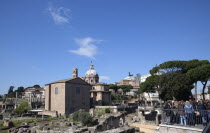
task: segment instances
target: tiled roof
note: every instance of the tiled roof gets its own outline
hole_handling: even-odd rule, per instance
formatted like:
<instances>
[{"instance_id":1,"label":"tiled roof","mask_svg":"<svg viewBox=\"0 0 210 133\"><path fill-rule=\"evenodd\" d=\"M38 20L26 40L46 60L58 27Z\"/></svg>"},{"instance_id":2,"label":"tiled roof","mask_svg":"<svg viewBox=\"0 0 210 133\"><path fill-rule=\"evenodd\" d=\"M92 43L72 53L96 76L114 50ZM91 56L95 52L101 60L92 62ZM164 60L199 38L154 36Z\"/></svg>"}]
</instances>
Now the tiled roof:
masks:
<instances>
[{"instance_id":1,"label":"tiled roof","mask_svg":"<svg viewBox=\"0 0 210 133\"><path fill-rule=\"evenodd\" d=\"M89 84L79 77L75 77L77 78L72 78L61 80L56 81L46 84L46 85L60 83L72 83L81 84L85 84L89 85Z\"/></svg>"}]
</instances>

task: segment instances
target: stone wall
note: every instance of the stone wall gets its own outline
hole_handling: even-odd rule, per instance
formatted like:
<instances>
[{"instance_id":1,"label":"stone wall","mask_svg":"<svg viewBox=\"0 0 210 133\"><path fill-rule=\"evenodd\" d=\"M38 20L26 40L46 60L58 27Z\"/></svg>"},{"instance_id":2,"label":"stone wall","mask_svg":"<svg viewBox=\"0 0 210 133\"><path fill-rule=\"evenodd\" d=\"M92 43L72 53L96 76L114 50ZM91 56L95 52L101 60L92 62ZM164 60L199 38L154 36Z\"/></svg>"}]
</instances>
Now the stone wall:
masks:
<instances>
[{"instance_id":1,"label":"stone wall","mask_svg":"<svg viewBox=\"0 0 210 133\"><path fill-rule=\"evenodd\" d=\"M86 84L80 84L66 83L66 100L65 98L66 102L66 114L70 114L71 113L79 110L80 109L84 109L85 111L89 111L90 105L90 94L91 86ZM77 93L77 88L79 89L79 93Z\"/></svg>"},{"instance_id":2,"label":"stone wall","mask_svg":"<svg viewBox=\"0 0 210 133\"><path fill-rule=\"evenodd\" d=\"M38 112L39 115L45 115L55 117L59 116L58 115L57 111L48 111L46 110L42 112Z\"/></svg>"},{"instance_id":3,"label":"stone wall","mask_svg":"<svg viewBox=\"0 0 210 133\"><path fill-rule=\"evenodd\" d=\"M122 127L118 128L105 131L103 132L106 133L135 133L135 128L126 126L124 127Z\"/></svg>"},{"instance_id":4,"label":"stone wall","mask_svg":"<svg viewBox=\"0 0 210 133\"><path fill-rule=\"evenodd\" d=\"M91 109L90 112L90 113L93 117L94 115L99 113L104 114L106 109L108 109L106 108L110 109L110 113L117 113L118 112L117 107L118 106L96 106L96 107Z\"/></svg>"},{"instance_id":5,"label":"stone wall","mask_svg":"<svg viewBox=\"0 0 210 133\"><path fill-rule=\"evenodd\" d=\"M107 104L110 105L111 103L111 96L110 92L103 92L103 96L102 101L103 101Z\"/></svg>"},{"instance_id":6,"label":"stone wall","mask_svg":"<svg viewBox=\"0 0 210 133\"><path fill-rule=\"evenodd\" d=\"M194 127L190 127L178 126L168 125L164 125L160 124L159 127L159 133L202 133L203 129L198 128Z\"/></svg>"},{"instance_id":7,"label":"stone wall","mask_svg":"<svg viewBox=\"0 0 210 133\"><path fill-rule=\"evenodd\" d=\"M105 131L107 130L116 128L124 126L125 122L125 114L118 114L120 115L112 116L108 116L110 117L103 119L102 117L101 121L99 118L99 122L100 124L95 127L95 132L100 132Z\"/></svg>"},{"instance_id":8,"label":"stone wall","mask_svg":"<svg viewBox=\"0 0 210 133\"><path fill-rule=\"evenodd\" d=\"M57 111L59 115L60 114L65 114L65 83L57 83L55 84L50 84L45 86L45 91L46 89L45 96L45 110L52 111ZM56 95L55 92L55 88L58 88L58 92Z\"/></svg>"}]
</instances>

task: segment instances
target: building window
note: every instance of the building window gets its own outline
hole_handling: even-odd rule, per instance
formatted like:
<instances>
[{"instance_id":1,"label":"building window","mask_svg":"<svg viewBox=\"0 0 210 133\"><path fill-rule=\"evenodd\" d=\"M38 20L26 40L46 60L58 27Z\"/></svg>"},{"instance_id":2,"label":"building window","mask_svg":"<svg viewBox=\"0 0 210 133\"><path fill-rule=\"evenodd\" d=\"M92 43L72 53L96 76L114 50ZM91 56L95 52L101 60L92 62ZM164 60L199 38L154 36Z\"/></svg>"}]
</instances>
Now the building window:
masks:
<instances>
[{"instance_id":1,"label":"building window","mask_svg":"<svg viewBox=\"0 0 210 133\"><path fill-rule=\"evenodd\" d=\"M76 88L76 94L80 94L80 88Z\"/></svg>"},{"instance_id":2,"label":"building window","mask_svg":"<svg viewBox=\"0 0 210 133\"><path fill-rule=\"evenodd\" d=\"M55 88L55 94L58 94L58 88Z\"/></svg>"}]
</instances>

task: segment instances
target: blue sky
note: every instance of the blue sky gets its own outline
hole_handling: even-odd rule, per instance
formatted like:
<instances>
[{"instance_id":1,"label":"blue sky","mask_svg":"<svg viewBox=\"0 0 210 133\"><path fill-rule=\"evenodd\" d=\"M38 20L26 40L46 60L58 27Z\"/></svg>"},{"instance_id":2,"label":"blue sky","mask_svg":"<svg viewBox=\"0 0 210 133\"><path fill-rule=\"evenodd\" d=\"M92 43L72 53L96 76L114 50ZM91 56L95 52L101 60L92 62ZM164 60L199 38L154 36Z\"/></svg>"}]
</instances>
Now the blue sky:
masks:
<instances>
[{"instance_id":1,"label":"blue sky","mask_svg":"<svg viewBox=\"0 0 210 133\"><path fill-rule=\"evenodd\" d=\"M103 82L110 83L116 82L128 75L128 72L135 74L139 73L143 75L148 73L151 68L158 64L171 60L189 60L191 59L210 60L210 0L112 0L51 0L23 0L19 1L5 0L0 0L0 94L6 93L10 85L17 87L22 86L27 87L36 84L44 85L50 82L71 77L72 69L75 65L79 70L79 76L83 77L85 73L89 68L90 63L92 60L95 67L100 76L103 76Z\"/></svg>"}]
</instances>

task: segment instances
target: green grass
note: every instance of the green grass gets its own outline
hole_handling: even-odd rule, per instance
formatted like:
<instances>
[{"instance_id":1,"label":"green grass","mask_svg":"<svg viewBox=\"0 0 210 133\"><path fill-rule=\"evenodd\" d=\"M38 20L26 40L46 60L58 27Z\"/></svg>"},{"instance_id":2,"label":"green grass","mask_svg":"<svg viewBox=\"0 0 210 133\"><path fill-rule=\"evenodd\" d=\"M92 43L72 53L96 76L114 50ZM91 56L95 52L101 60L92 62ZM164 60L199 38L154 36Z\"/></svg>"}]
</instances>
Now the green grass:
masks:
<instances>
[{"instance_id":1,"label":"green grass","mask_svg":"<svg viewBox=\"0 0 210 133\"><path fill-rule=\"evenodd\" d=\"M43 118L45 119L39 118L30 118L32 119L26 118L24 120L24 118L19 120L15 118L11 120L14 124L15 126L16 127L22 125L24 122L29 123L33 122L40 123L44 123L52 121L56 121L57 120L65 118L63 117L57 117L59 118L55 117L49 117L47 118ZM0 120L0 127L3 127L3 120ZM0 133L9 132L7 131L3 131L5 130L1 131L0 132ZM72 122L74 122L78 124L79 123L81 122L73 121L72 119Z\"/></svg>"},{"instance_id":2,"label":"green grass","mask_svg":"<svg viewBox=\"0 0 210 133\"><path fill-rule=\"evenodd\" d=\"M0 121L0 127L5 127L3 125L3 121L1 119Z\"/></svg>"},{"instance_id":3,"label":"green grass","mask_svg":"<svg viewBox=\"0 0 210 133\"><path fill-rule=\"evenodd\" d=\"M8 130L0 130L0 133L8 133ZM0 127L4 127L3 124L3 120L0 120Z\"/></svg>"},{"instance_id":4,"label":"green grass","mask_svg":"<svg viewBox=\"0 0 210 133\"><path fill-rule=\"evenodd\" d=\"M8 130L1 130L0 133L8 133Z\"/></svg>"},{"instance_id":5,"label":"green grass","mask_svg":"<svg viewBox=\"0 0 210 133\"><path fill-rule=\"evenodd\" d=\"M19 126L23 123L26 122L27 123L32 122L37 120L35 119L24 119L26 120L22 119L24 120L12 120L15 126Z\"/></svg>"},{"instance_id":6,"label":"green grass","mask_svg":"<svg viewBox=\"0 0 210 133\"><path fill-rule=\"evenodd\" d=\"M76 124L80 124L82 122L78 121L72 121Z\"/></svg>"}]
</instances>

